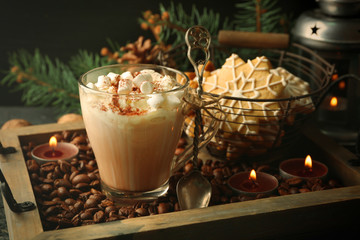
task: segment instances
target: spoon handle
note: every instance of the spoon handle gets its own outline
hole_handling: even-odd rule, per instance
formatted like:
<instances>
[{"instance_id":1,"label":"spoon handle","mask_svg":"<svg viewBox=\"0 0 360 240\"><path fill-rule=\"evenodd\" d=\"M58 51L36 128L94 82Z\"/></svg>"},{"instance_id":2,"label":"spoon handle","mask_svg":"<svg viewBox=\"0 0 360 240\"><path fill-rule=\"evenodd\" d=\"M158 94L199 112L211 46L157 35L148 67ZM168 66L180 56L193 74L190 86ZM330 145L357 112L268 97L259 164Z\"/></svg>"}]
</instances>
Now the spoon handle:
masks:
<instances>
[{"instance_id":1,"label":"spoon handle","mask_svg":"<svg viewBox=\"0 0 360 240\"><path fill-rule=\"evenodd\" d=\"M195 73L198 80L198 84L197 93L201 104L201 96L203 93L202 83L203 79L203 74L206 64L210 57L209 49L211 41L211 36L208 30L201 26L193 26L187 30L185 37L186 45L187 43L188 49L187 56L194 68ZM200 107L195 110L195 126L194 130L193 151L193 163L194 169L197 169L198 162L199 142L199 130L202 129L202 119ZM196 61L193 58L193 54L198 50L202 51L205 56L204 60L200 59L199 63L203 65L200 72Z\"/></svg>"},{"instance_id":2,"label":"spoon handle","mask_svg":"<svg viewBox=\"0 0 360 240\"><path fill-rule=\"evenodd\" d=\"M188 49L187 56L192 65L193 65L196 76L198 79L198 87L197 92L200 98L203 92L202 87L203 74L206 64L210 58L210 54L209 49L211 41L211 36L208 30L205 28L201 26L193 26L187 30L185 37L186 45L187 43ZM197 63L193 58L192 53L195 53L196 50L201 50L205 55L205 59L203 60L198 61L199 63L203 65L200 72Z\"/></svg>"}]
</instances>

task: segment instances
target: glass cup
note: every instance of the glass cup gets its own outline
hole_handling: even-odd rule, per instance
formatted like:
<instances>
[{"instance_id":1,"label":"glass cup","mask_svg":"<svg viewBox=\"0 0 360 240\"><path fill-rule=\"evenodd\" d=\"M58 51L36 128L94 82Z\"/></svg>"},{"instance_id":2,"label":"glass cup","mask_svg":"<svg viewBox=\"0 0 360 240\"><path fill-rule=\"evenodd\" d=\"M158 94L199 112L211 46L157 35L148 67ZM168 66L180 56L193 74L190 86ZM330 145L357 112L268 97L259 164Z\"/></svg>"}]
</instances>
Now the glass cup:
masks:
<instances>
[{"instance_id":1,"label":"glass cup","mask_svg":"<svg viewBox=\"0 0 360 240\"><path fill-rule=\"evenodd\" d=\"M168 181L173 170L190 157L192 149L190 145L180 156L175 156L175 151L183 130L184 117L189 106L186 100L189 96L188 79L186 75L177 70L161 66L141 64L117 64L94 69L82 75L79 81L79 91L81 107L86 130L95 155L101 180L102 191L111 199L120 204L129 204L141 200L150 200L165 194L168 188ZM119 74L128 71L134 73L146 69L153 70L163 75L170 75L174 80L183 79L176 82L177 87L169 91L146 94L115 94L104 92L87 87L87 83L96 83L99 75L106 75L111 72ZM203 136L200 140L200 148L207 144L218 129L219 121L214 120L204 131ZM164 100L157 108L149 111L148 100L157 96ZM127 111L131 108L136 110Z\"/></svg>"}]
</instances>

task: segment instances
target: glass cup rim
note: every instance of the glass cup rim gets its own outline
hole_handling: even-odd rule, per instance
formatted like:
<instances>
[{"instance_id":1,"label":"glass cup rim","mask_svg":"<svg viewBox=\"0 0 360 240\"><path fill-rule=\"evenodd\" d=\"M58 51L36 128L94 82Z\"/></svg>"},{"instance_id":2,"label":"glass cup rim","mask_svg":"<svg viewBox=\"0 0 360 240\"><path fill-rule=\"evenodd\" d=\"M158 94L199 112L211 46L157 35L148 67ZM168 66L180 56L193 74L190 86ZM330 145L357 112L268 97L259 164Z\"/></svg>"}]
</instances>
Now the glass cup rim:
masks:
<instances>
[{"instance_id":1,"label":"glass cup rim","mask_svg":"<svg viewBox=\"0 0 360 240\"><path fill-rule=\"evenodd\" d=\"M131 96L137 97L168 93L176 92L187 88L189 84L189 80L188 76L184 73L176 69L160 65L154 64L112 64L110 65L103 66L95 68L94 68L86 72L79 77L78 82L78 83L81 87L93 92L107 95L112 96L129 96L129 94L125 94L111 93L93 89L85 85L83 81L84 76L96 71L107 68L120 67L129 67L127 68L133 67L148 68L150 69L159 68L174 72L181 75L181 76L185 78L186 82L182 85L180 87L176 88L166 91L156 92L148 94L140 93Z\"/></svg>"}]
</instances>

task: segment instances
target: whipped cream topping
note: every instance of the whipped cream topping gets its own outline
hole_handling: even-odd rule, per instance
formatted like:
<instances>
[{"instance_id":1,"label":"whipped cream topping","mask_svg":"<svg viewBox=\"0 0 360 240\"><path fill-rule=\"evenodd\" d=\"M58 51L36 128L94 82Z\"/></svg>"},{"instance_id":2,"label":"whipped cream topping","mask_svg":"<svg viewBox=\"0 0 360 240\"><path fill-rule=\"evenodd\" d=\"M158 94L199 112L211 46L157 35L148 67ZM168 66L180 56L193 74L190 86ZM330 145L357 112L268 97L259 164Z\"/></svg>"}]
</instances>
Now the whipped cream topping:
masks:
<instances>
[{"instance_id":1,"label":"whipped cream topping","mask_svg":"<svg viewBox=\"0 0 360 240\"><path fill-rule=\"evenodd\" d=\"M182 101L181 100L184 94L183 90L179 91L163 93L179 87L171 76L167 75L163 75L151 69L146 69L133 73L127 71L120 74L110 72L106 75L99 75L96 83L90 82L86 84L87 87L96 90L113 94L120 94L118 95L114 95L110 98L101 102L101 110L106 111L110 110L121 115L141 115L145 113L154 111L159 108L168 109L172 109L180 105ZM140 94L149 94L145 96Z\"/></svg>"}]
</instances>

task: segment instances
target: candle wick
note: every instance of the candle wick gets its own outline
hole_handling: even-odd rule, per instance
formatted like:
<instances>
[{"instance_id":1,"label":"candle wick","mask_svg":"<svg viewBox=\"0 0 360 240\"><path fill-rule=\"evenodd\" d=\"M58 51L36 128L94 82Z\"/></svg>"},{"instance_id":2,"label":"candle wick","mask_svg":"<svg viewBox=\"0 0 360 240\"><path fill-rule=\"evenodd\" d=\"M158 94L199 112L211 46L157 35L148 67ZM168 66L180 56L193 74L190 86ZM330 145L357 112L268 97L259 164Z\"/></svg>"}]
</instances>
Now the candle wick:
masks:
<instances>
[{"instance_id":1,"label":"candle wick","mask_svg":"<svg viewBox=\"0 0 360 240\"><path fill-rule=\"evenodd\" d=\"M52 155L54 158L55 154L55 149L56 148L52 147Z\"/></svg>"},{"instance_id":2,"label":"candle wick","mask_svg":"<svg viewBox=\"0 0 360 240\"><path fill-rule=\"evenodd\" d=\"M251 183L251 187L254 188L258 187L258 185L257 181L252 179L253 178L249 178L249 179Z\"/></svg>"}]
</instances>

